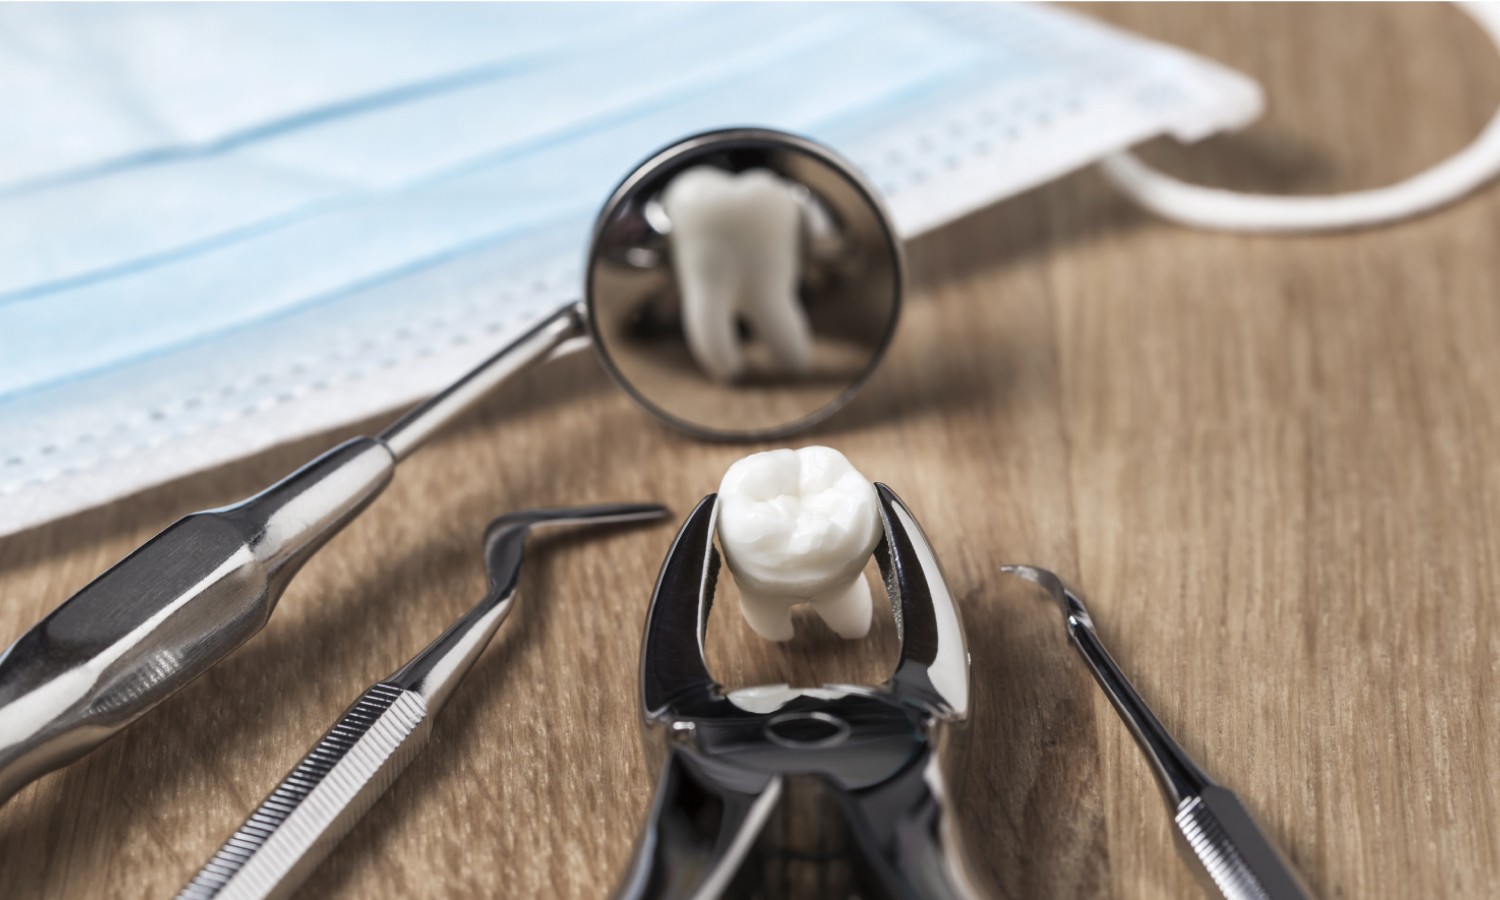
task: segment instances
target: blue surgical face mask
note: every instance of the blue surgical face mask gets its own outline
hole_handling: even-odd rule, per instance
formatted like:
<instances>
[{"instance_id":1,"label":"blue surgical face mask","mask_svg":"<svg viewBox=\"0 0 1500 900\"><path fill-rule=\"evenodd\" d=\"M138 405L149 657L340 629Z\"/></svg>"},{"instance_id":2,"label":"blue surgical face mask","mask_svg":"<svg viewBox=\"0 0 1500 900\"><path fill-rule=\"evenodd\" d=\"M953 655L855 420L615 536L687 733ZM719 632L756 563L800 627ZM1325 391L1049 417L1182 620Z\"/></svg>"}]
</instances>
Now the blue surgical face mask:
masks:
<instances>
[{"instance_id":1,"label":"blue surgical face mask","mask_svg":"<svg viewBox=\"0 0 1500 900\"><path fill-rule=\"evenodd\" d=\"M386 409L432 389L531 319L578 295L577 267L593 213L611 187L646 153L687 133L723 125L760 124L808 134L849 155L884 193L903 234L911 235L1166 130L1191 139L1248 120L1259 108L1253 83L1206 62L1051 9L1026 6L610 5L325 6L13 7L1 13L0 96L18 98L0 125L0 450L0 531L236 455L250 449ZM171 445L176 465L142 471L141 457Z\"/></svg>"}]
</instances>

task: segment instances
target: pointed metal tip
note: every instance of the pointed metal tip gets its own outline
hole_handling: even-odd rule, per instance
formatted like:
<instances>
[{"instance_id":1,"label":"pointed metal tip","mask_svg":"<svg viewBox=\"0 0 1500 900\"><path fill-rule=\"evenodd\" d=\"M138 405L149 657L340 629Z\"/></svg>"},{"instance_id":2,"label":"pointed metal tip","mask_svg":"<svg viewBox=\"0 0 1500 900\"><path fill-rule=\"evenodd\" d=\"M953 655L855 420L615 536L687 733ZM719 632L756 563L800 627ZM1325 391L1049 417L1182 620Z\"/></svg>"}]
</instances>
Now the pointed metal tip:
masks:
<instances>
[{"instance_id":1,"label":"pointed metal tip","mask_svg":"<svg viewBox=\"0 0 1500 900\"><path fill-rule=\"evenodd\" d=\"M1061 601L1067 589L1059 577L1050 570L1030 565L1007 565L1001 567L1001 571L1024 579L1042 587Z\"/></svg>"},{"instance_id":2,"label":"pointed metal tip","mask_svg":"<svg viewBox=\"0 0 1500 900\"><path fill-rule=\"evenodd\" d=\"M598 525L621 524L663 519L671 515L668 508L658 504L632 503L613 503L573 507L545 508L512 512L496 518L486 528L484 534L484 559L492 586L513 582L519 569L525 536L531 529L561 525Z\"/></svg>"},{"instance_id":3,"label":"pointed metal tip","mask_svg":"<svg viewBox=\"0 0 1500 900\"><path fill-rule=\"evenodd\" d=\"M542 508L512 512L498 517L490 522L485 530L486 540L491 540L500 533L518 528L526 529L551 525L576 523L599 524L623 523L665 518L671 514L667 507L658 504L638 503L609 503L572 507Z\"/></svg>"},{"instance_id":4,"label":"pointed metal tip","mask_svg":"<svg viewBox=\"0 0 1500 900\"><path fill-rule=\"evenodd\" d=\"M1088 622L1088 613L1080 598L1052 571L1039 567L1027 565L1007 565L1000 568L1001 572L1019 577L1035 584L1044 589L1061 609L1065 616L1076 616L1083 622Z\"/></svg>"}]
</instances>

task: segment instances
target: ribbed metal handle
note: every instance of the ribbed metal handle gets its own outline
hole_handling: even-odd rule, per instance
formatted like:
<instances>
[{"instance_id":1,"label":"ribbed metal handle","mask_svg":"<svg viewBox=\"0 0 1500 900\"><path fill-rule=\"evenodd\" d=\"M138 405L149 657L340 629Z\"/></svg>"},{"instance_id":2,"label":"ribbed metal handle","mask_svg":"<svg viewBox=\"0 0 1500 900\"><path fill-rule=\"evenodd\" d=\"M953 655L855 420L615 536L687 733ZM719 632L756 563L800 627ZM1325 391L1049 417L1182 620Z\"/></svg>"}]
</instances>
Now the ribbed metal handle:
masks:
<instances>
[{"instance_id":1,"label":"ribbed metal handle","mask_svg":"<svg viewBox=\"0 0 1500 900\"><path fill-rule=\"evenodd\" d=\"M1179 837L1198 865L1200 880L1229 900L1309 900L1311 892L1280 852L1266 837L1248 811L1232 792L1218 785L1210 785L1198 795L1182 802L1174 817Z\"/></svg>"},{"instance_id":2,"label":"ribbed metal handle","mask_svg":"<svg viewBox=\"0 0 1500 900\"><path fill-rule=\"evenodd\" d=\"M426 704L419 694L382 682L367 690L345 713L178 896L178 900L285 897L291 894L405 769L430 735L430 718Z\"/></svg>"}]
</instances>

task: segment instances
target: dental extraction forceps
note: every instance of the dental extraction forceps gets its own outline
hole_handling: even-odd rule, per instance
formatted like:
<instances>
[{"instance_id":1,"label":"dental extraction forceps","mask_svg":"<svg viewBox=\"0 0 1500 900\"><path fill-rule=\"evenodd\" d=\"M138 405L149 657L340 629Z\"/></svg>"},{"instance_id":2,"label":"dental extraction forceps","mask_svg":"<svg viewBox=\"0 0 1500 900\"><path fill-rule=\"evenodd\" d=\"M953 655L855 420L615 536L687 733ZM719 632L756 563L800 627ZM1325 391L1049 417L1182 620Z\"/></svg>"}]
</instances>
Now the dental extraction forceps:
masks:
<instances>
[{"instance_id":1,"label":"dental extraction forceps","mask_svg":"<svg viewBox=\"0 0 1500 900\"><path fill-rule=\"evenodd\" d=\"M803 690L777 684L725 692L708 671L702 648L720 560L714 547L717 495L706 497L684 523L662 568L648 614L641 659L641 693L648 748L665 757L652 807L618 898L710 898L722 896L786 896L799 887L824 898L858 891L859 897L964 898L978 896L964 860L951 801L952 772L961 743L953 739L969 708L969 658L957 608L938 568L936 557L912 514L887 486L876 484L884 535L875 552L893 609L901 645L896 672L880 687L836 684ZM815 876L816 887L797 876Z\"/></svg>"},{"instance_id":2,"label":"dental extraction forceps","mask_svg":"<svg viewBox=\"0 0 1500 900\"><path fill-rule=\"evenodd\" d=\"M390 787L430 738L432 721L481 654L512 608L517 594L526 536L532 528L573 524L597 525L643 521L666 516L665 507L641 504L612 504L584 507L523 511L499 517L485 529L483 548L489 588L484 598L418 655L361 695L178 895L179 900L244 900L286 897L293 893L356 823Z\"/></svg>"},{"instance_id":3,"label":"dental extraction forceps","mask_svg":"<svg viewBox=\"0 0 1500 900\"><path fill-rule=\"evenodd\" d=\"M1229 900L1309 900L1311 894L1289 862L1270 841L1234 793L1206 775L1168 733L1103 646L1082 600L1051 571L1030 566L1006 566L1001 569L1044 588L1063 611L1069 636L1149 760L1174 821L1174 829L1180 851L1206 889Z\"/></svg>"}]
</instances>

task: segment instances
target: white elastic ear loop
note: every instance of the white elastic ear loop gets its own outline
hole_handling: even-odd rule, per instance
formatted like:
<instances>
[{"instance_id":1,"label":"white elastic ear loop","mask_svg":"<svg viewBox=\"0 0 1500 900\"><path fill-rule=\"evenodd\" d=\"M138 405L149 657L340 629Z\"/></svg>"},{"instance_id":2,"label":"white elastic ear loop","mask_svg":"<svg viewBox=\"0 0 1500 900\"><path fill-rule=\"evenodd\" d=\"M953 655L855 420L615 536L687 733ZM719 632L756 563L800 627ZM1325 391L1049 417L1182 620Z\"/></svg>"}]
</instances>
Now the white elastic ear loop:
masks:
<instances>
[{"instance_id":1,"label":"white elastic ear loop","mask_svg":"<svg viewBox=\"0 0 1500 900\"><path fill-rule=\"evenodd\" d=\"M1189 184L1153 169L1129 152L1114 153L1100 163L1103 172L1120 190L1157 215L1193 227L1216 230L1266 232L1305 232L1358 228L1417 216L1456 201L1500 174L1500 109L1477 138L1462 151L1425 171L1391 186L1336 195L1288 196L1247 194ZM1461 3L1460 7L1482 28L1500 52L1500 5L1489 3Z\"/></svg>"}]
</instances>

